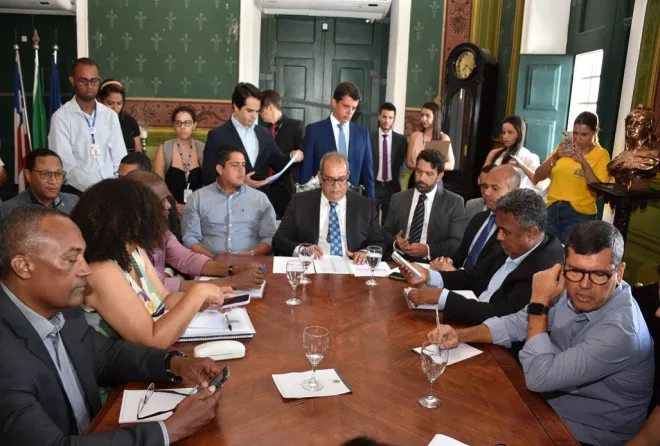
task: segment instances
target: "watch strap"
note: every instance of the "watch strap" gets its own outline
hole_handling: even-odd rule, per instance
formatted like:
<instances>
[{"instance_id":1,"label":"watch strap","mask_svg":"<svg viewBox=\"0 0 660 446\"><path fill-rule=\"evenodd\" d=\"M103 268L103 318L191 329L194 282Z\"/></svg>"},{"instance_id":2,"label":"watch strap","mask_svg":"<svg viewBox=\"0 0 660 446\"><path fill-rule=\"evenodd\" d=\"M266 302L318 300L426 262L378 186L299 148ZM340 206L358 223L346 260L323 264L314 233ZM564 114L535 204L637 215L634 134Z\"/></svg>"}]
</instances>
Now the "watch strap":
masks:
<instances>
[{"instance_id":1,"label":"watch strap","mask_svg":"<svg viewBox=\"0 0 660 446\"><path fill-rule=\"evenodd\" d=\"M182 381L182 377L177 375L172 371L171 366L171 361L174 356L187 357L183 352L175 350L171 350L166 352L165 359L165 372L168 378L171 383L179 383Z\"/></svg>"},{"instance_id":2,"label":"watch strap","mask_svg":"<svg viewBox=\"0 0 660 446\"><path fill-rule=\"evenodd\" d=\"M541 303L532 303L528 304L527 309L528 314L533 315L547 315L549 312L550 308L547 306Z\"/></svg>"}]
</instances>

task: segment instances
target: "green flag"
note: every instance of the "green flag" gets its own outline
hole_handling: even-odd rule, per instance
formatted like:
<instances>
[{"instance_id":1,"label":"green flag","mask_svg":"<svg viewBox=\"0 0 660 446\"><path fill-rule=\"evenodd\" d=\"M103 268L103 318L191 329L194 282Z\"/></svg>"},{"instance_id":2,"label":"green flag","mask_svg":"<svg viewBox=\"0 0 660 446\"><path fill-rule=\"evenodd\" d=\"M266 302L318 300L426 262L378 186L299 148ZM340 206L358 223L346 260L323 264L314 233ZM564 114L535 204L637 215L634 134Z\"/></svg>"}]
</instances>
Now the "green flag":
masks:
<instances>
[{"instance_id":1,"label":"green flag","mask_svg":"<svg viewBox=\"0 0 660 446\"><path fill-rule=\"evenodd\" d=\"M39 148L47 148L48 144L47 121L47 116L43 100L43 93L41 85L41 76L39 68L38 47L37 45L35 48L35 70L34 75L33 98L32 131L32 150Z\"/></svg>"}]
</instances>

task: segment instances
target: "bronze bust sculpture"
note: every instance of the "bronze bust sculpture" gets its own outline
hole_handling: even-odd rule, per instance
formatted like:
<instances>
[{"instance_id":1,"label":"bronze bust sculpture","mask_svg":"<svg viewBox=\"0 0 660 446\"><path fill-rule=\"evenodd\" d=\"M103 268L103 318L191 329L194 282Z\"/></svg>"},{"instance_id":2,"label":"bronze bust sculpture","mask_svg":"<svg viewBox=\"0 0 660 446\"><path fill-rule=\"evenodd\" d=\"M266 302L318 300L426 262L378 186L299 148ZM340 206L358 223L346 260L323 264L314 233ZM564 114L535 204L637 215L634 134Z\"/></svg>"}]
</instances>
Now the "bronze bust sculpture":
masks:
<instances>
[{"instance_id":1,"label":"bronze bust sculpture","mask_svg":"<svg viewBox=\"0 0 660 446\"><path fill-rule=\"evenodd\" d=\"M625 141L625 150L608 164L608 171L618 184L628 190L648 190L651 180L660 169L660 145L658 141L658 137L654 134L656 118L652 110L646 105L639 105L626 116L625 123L626 134Z\"/></svg>"}]
</instances>

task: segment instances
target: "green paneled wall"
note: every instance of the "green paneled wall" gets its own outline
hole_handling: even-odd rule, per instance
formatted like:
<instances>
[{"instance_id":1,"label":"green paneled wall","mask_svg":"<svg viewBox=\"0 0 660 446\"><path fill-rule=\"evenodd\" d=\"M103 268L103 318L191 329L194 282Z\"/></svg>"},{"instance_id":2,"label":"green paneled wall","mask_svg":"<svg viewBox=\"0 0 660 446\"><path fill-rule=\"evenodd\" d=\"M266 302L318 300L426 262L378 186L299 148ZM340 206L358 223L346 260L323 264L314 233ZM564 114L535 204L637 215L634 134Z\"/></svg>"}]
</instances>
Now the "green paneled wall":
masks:
<instances>
[{"instance_id":1,"label":"green paneled wall","mask_svg":"<svg viewBox=\"0 0 660 446\"><path fill-rule=\"evenodd\" d=\"M654 65L660 31L660 1L649 1L647 5L643 31L643 38L641 44L634 91L631 107L644 103L651 105L654 99L652 93L655 87L653 84L654 75L658 77L658 73L653 71L659 68Z\"/></svg>"},{"instance_id":2,"label":"green paneled wall","mask_svg":"<svg viewBox=\"0 0 660 446\"><path fill-rule=\"evenodd\" d=\"M157 97L211 99L229 99L238 77L239 0L90 0L89 17L89 35L90 55L100 66L102 77L121 79L129 95L135 97Z\"/></svg>"},{"instance_id":3,"label":"green paneled wall","mask_svg":"<svg viewBox=\"0 0 660 446\"><path fill-rule=\"evenodd\" d=\"M515 31L514 27L517 7L525 7L514 0L503 0L500 21L501 24L499 32L498 54L496 56L498 64L498 74L496 94L496 100L493 127L493 135L499 135L501 131L501 124L507 113L507 103L508 103L511 63L513 55L513 43Z\"/></svg>"},{"instance_id":4,"label":"green paneled wall","mask_svg":"<svg viewBox=\"0 0 660 446\"><path fill-rule=\"evenodd\" d=\"M420 107L425 102L434 100L438 94L443 41L443 25L444 19L443 14L444 2L440 0L415 0L412 4L411 14L407 88L406 107Z\"/></svg>"}]
</instances>

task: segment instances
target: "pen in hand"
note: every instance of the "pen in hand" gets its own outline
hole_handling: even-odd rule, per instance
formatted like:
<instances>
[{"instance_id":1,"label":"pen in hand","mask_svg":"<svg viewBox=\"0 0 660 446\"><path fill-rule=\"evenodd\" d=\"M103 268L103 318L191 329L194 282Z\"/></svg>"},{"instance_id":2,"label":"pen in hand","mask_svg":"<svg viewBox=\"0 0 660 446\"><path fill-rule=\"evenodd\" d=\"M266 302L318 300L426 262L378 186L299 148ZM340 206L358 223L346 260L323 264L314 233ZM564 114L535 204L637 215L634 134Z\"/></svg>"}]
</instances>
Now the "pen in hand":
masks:
<instances>
[{"instance_id":1,"label":"pen in hand","mask_svg":"<svg viewBox=\"0 0 660 446\"><path fill-rule=\"evenodd\" d=\"M225 317L227 322L227 326L229 330L229 331L233 331L232 326L227 313L225 313Z\"/></svg>"}]
</instances>

